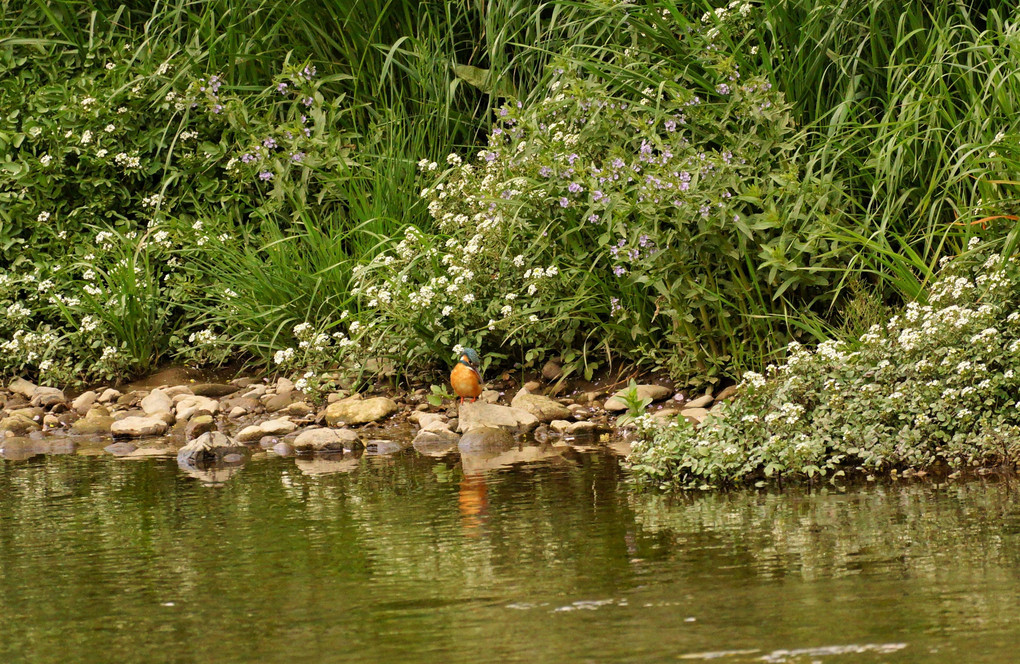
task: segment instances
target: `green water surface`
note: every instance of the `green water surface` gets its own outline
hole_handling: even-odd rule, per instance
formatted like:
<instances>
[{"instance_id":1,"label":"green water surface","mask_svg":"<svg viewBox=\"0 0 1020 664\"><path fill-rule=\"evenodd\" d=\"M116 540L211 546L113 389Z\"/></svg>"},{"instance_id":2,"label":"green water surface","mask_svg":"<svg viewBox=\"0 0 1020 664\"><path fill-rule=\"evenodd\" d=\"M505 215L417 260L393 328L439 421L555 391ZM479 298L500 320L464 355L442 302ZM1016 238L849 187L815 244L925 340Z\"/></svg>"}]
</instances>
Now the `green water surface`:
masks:
<instances>
[{"instance_id":1,"label":"green water surface","mask_svg":"<svg viewBox=\"0 0 1020 664\"><path fill-rule=\"evenodd\" d=\"M296 459L256 456L237 472L201 477L187 475L169 458L129 459L69 454L0 461L0 663L147 662L848 662L1020 662L1020 503L1013 483L1000 479L941 485L924 482L838 489L719 493L677 498L635 492L627 483L618 458L609 452L558 451L534 462L483 471L456 456L433 460L409 450L392 457Z\"/></svg>"}]
</instances>

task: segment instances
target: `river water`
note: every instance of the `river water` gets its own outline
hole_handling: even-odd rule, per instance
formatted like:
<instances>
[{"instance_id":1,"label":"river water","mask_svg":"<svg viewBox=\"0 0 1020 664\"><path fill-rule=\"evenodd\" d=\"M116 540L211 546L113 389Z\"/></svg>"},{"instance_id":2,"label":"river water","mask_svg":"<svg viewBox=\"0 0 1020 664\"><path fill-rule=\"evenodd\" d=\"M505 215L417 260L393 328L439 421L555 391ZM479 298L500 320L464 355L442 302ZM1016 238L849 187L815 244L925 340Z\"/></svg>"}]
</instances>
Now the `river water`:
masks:
<instances>
[{"instance_id":1,"label":"river water","mask_svg":"<svg viewBox=\"0 0 1020 664\"><path fill-rule=\"evenodd\" d=\"M1013 481L992 478L939 485L931 481L778 492L731 492L673 498L633 491L617 456L607 451L547 447L524 450L504 468L468 459L423 457L411 450L389 457L281 458L257 454L239 469L196 477L181 471L173 458L118 459L107 455L53 454L0 462L0 662L444 662L1014 662L1020 660L1020 503Z\"/></svg>"}]
</instances>

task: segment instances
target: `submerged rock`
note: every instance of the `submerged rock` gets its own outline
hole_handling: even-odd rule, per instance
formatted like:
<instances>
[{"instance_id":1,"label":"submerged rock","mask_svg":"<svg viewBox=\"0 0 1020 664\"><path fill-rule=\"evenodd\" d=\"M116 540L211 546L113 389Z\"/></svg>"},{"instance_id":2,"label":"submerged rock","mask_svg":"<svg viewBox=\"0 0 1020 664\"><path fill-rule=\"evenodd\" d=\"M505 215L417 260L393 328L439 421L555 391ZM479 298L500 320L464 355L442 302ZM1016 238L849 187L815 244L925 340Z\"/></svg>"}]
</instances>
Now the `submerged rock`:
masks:
<instances>
[{"instance_id":1,"label":"submerged rock","mask_svg":"<svg viewBox=\"0 0 1020 664\"><path fill-rule=\"evenodd\" d=\"M444 456L457 448L460 439L460 435L448 430L423 430L418 433L412 441L412 445L417 452L427 456Z\"/></svg>"},{"instance_id":2,"label":"submerged rock","mask_svg":"<svg viewBox=\"0 0 1020 664\"><path fill-rule=\"evenodd\" d=\"M231 463L223 458L230 454L243 454L245 449L238 445L224 434L219 432L207 432L194 439L178 450L177 456L178 464L190 467L206 468L219 463Z\"/></svg>"},{"instance_id":3,"label":"submerged rock","mask_svg":"<svg viewBox=\"0 0 1020 664\"><path fill-rule=\"evenodd\" d=\"M114 443L109 445L104 448L105 451L115 456L126 456L131 454L139 448L132 443L124 442L120 442L118 443Z\"/></svg>"},{"instance_id":4,"label":"submerged rock","mask_svg":"<svg viewBox=\"0 0 1020 664\"><path fill-rule=\"evenodd\" d=\"M404 442L393 440L376 439L365 442L365 453L375 455L387 455L397 453L407 448L408 444Z\"/></svg>"},{"instance_id":5,"label":"submerged rock","mask_svg":"<svg viewBox=\"0 0 1020 664\"><path fill-rule=\"evenodd\" d=\"M462 435L458 443L459 450L463 453L483 453L500 452L508 450L516 445L513 435L506 428L496 427L474 427Z\"/></svg>"}]
</instances>

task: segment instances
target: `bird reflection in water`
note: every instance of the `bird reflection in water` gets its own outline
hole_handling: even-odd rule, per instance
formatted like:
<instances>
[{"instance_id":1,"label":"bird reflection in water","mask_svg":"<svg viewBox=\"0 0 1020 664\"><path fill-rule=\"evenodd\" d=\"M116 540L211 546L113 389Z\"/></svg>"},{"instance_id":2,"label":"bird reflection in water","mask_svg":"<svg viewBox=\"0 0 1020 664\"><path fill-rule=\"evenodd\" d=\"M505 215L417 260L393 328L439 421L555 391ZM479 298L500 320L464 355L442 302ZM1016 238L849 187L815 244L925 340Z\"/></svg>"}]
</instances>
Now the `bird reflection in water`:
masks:
<instances>
[{"instance_id":1,"label":"bird reflection in water","mask_svg":"<svg viewBox=\"0 0 1020 664\"><path fill-rule=\"evenodd\" d=\"M485 473L465 474L459 485L459 495L458 500L462 526L466 535L470 537L477 537L481 535L481 529L488 517L487 483Z\"/></svg>"}]
</instances>

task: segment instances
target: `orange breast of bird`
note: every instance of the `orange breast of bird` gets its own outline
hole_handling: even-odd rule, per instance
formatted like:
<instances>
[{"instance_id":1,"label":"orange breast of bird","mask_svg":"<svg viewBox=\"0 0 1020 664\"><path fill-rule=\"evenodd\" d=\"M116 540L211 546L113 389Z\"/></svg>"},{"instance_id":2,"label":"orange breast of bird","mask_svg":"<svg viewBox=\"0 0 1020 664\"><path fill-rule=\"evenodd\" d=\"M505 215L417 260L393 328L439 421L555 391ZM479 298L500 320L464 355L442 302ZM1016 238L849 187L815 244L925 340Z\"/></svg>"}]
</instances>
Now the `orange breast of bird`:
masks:
<instances>
[{"instance_id":1,"label":"orange breast of bird","mask_svg":"<svg viewBox=\"0 0 1020 664\"><path fill-rule=\"evenodd\" d=\"M456 395L465 398L476 398L482 393L482 387L478 373L471 368L459 362L453 369L451 373L451 383Z\"/></svg>"}]
</instances>

